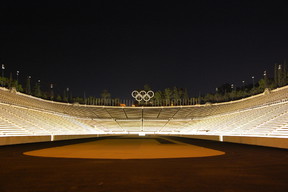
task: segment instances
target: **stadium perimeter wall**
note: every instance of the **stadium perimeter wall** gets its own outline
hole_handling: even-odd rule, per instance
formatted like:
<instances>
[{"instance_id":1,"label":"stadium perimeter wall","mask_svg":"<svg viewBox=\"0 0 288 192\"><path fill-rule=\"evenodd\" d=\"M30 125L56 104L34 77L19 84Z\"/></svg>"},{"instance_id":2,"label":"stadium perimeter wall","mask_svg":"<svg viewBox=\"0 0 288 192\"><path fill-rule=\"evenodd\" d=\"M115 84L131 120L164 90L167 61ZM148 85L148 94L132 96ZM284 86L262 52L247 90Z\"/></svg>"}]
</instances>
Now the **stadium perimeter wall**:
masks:
<instances>
[{"instance_id":1,"label":"stadium perimeter wall","mask_svg":"<svg viewBox=\"0 0 288 192\"><path fill-rule=\"evenodd\" d=\"M220 141L220 139L219 135L184 135L186 136L182 135L179 137L191 138L196 139L211 140L216 141ZM177 136L176 134L175 136Z\"/></svg>"},{"instance_id":2,"label":"stadium perimeter wall","mask_svg":"<svg viewBox=\"0 0 288 192\"><path fill-rule=\"evenodd\" d=\"M263 137L255 137L231 136L223 136L223 142L228 142L246 144L255 145L271 147L281 148L288 149L288 138Z\"/></svg>"},{"instance_id":3,"label":"stadium perimeter wall","mask_svg":"<svg viewBox=\"0 0 288 192\"><path fill-rule=\"evenodd\" d=\"M90 138L99 137L99 135L56 135L52 136L50 135L46 135L44 136L14 136L0 137L0 146L7 145L20 144L31 143L44 142L55 141L66 140L79 139ZM101 137L104 136L106 135L101 135Z\"/></svg>"},{"instance_id":4,"label":"stadium perimeter wall","mask_svg":"<svg viewBox=\"0 0 288 192\"><path fill-rule=\"evenodd\" d=\"M51 136L6 136L8 137L4 136L6 137L0 137L0 146L4 145L8 145L19 144L29 143L44 142L51 141Z\"/></svg>"},{"instance_id":5,"label":"stadium perimeter wall","mask_svg":"<svg viewBox=\"0 0 288 192\"><path fill-rule=\"evenodd\" d=\"M243 144L254 145L269 147L273 147L278 148L288 149L288 138L267 137L260 137L240 136L229 136L209 135L181 135L181 137L197 139L210 140L223 142L227 142Z\"/></svg>"},{"instance_id":6,"label":"stadium perimeter wall","mask_svg":"<svg viewBox=\"0 0 288 192\"><path fill-rule=\"evenodd\" d=\"M237 136L229 136L209 135L173 135L176 136L181 136L179 137L198 139L218 141L223 142L227 142L243 144L256 145L262 146L279 148L288 149L288 138L263 137L259 137ZM76 139L93 138L97 137L110 136L108 135L102 135L95 134L97 135L58 135L50 136L52 135L40 136L18 136L0 137L0 146L6 145L21 144L30 143L45 142L54 141L69 140Z\"/></svg>"}]
</instances>

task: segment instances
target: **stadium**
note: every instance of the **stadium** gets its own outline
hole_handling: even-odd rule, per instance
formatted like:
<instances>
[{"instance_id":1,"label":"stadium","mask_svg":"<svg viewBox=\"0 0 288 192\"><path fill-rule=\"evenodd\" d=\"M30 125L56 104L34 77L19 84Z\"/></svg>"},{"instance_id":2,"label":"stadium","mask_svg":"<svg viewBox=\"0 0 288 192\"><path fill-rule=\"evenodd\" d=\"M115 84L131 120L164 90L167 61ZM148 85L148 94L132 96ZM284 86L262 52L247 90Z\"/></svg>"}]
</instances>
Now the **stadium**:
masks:
<instances>
[{"instance_id":1,"label":"stadium","mask_svg":"<svg viewBox=\"0 0 288 192\"><path fill-rule=\"evenodd\" d=\"M251 191L256 189L262 191L287 191L287 185L288 111L288 86L272 90L266 89L264 93L239 100L221 103L174 106L143 106L139 107L131 106L100 106L71 104L45 100L2 87L0 91L0 116L1 122L0 135L1 171L1 191L54 191L157 191L183 191L187 190L208 191ZM25 175L17 177L20 173Z\"/></svg>"},{"instance_id":2,"label":"stadium","mask_svg":"<svg viewBox=\"0 0 288 192\"><path fill-rule=\"evenodd\" d=\"M1 11L0 36L0 192L230 192L288 192L288 187L288 48L288 22L286 1L177 1L33 1L17 1L5 0L0 2Z\"/></svg>"},{"instance_id":3,"label":"stadium","mask_svg":"<svg viewBox=\"0 0 288 192\"><path fill-rule=\"evenodd\" d=\"M111 135L175 135L208 139L221 141L249 143L259 145L283 148L287 148L288 126L288 87L284 87L269 91L267 88L264 93L240 100L222 103L199 105L148 107L90 106L62 103L45 100L4 88L1 88L1 137L1 145L43 141L96 137Z\"/></svg>"}]
</instances>

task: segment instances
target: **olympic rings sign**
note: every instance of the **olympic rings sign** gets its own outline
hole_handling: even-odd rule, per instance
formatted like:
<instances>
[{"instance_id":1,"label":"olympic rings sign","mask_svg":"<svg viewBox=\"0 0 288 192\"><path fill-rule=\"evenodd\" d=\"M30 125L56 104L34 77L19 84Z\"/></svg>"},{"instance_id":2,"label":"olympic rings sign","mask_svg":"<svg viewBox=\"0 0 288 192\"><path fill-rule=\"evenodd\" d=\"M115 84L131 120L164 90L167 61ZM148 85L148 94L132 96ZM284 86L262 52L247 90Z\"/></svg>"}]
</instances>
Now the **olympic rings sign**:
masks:
<instances>
[{"instance_id":1,"label":"olympic rings sign","mask_svg":"<svg viewBox=\"0 0 288 192\"><path fill-rule=\"evenodd\" d=\"M143 99L146 103L147 102L152 98L154 97L154 92L150 90L151 91L147 91L147 92L143 90L139 92L135 90L132 92L132 97L134 98L139 102L141 102Z\"/></svg>"}]
</instances>

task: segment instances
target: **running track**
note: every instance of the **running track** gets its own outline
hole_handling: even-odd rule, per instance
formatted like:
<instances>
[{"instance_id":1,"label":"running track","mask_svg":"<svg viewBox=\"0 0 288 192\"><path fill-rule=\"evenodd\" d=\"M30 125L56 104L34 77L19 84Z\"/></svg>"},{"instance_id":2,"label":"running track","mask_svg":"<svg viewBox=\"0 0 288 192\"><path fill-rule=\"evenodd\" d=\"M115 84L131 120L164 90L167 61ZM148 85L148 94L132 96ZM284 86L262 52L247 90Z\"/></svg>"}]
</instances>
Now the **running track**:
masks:
<instances>
[{"instance_id":1,"label":"running track","mask_svg":"<svg viewBox=\"0 0 288 192\"><path fill-rule=\"evenodd\" d=\"M288 191L288 150L256 146L245 145L174 137L150 138L157 140L160 144L168 146L179 142L224 152L224 155L204 157L152 159L94 159L60 158L42 157L23 155L24 152L43 149L68 146L72 144L77 144L110 139L113 143L113 137L102 138L75 140L17 145L5 146L0 147L0 191L3 192L47 192L68 192L73 191L82 192L108 192L121 191L125 192L146 191L152 192L187 191L222 191L227 192L250 191L275 191Z\"/></svg>"}]
</instances>

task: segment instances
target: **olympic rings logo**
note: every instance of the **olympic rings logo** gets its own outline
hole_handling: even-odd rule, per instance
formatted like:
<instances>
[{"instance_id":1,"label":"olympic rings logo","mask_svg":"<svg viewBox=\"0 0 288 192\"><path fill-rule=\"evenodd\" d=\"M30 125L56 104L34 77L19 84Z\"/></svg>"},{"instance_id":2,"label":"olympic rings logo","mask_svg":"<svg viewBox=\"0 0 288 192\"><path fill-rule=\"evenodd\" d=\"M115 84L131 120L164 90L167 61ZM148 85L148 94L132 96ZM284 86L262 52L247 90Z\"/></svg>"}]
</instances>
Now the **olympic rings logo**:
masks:
<instances>
[{"instance_id":1,"label":"olympic rings logo","mask_svg":"<svg viewBox=\"0 0 288 192\"><path fill-rule=\"evenodd\" d=\"M154 92L150 90L151 91L147 91L147 92L143 90L139 92L135 90L132 92L132 97L134 98L139 102L143 100L146 102L147 102L152 98L154 97Z\"/></svg>"}]
</instances>

